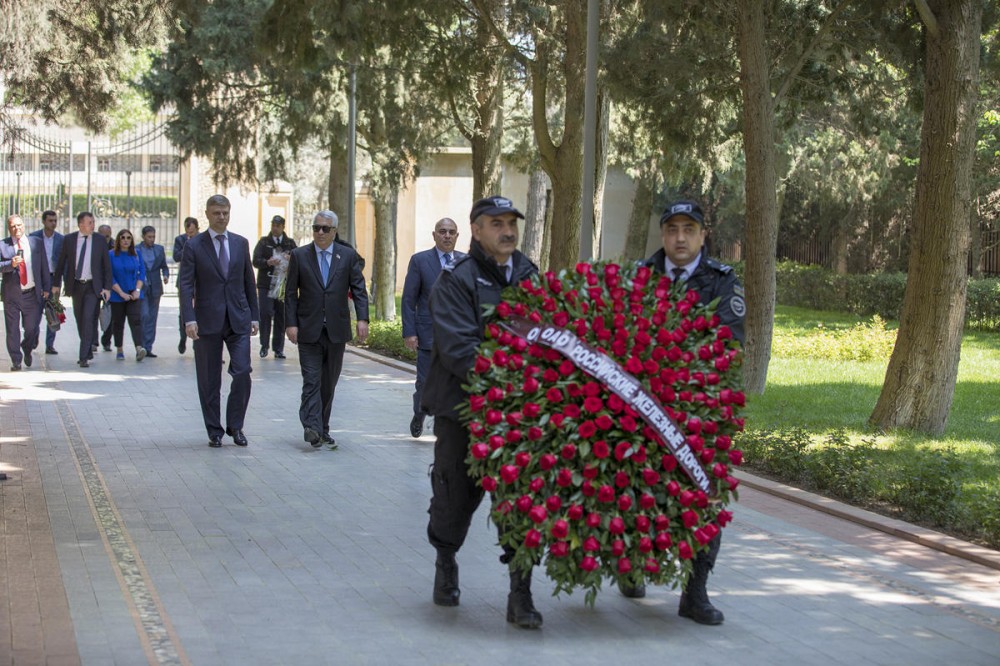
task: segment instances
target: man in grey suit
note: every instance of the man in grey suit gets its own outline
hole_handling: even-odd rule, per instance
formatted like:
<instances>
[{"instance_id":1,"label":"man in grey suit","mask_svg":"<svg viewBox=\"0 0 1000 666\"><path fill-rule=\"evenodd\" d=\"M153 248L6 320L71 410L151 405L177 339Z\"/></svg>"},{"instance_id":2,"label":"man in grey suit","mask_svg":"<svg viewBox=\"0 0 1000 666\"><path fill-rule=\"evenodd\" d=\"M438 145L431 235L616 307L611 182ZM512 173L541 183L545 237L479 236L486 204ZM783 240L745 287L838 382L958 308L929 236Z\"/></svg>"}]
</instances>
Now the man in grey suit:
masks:
<instances>
[{"instance_id":1,"label":"man in grey suit","mask_svg":"<svg viewBox=\"0 0 1000 666\"><path fill-rule=\"evenodd\" d=\"M421 406L421 396L430 365L433 339L433 329L429 305L431 289L444 267L462 258L466 254L454 251L459 233L457 225L451 218L441 218L435 225L432 235L435 244L433 248L412 255L407 269L401 301L402 319L402 334L406 347L412 351L417 351L417 373L413 398L413 416L410 423L410 433L415 438L422 436L426 414Z\"/></svg>"},{"instance_id":2,"label":"man in grey suit","mask_svg":"<svg viewBox=\"0 0 1000 666\"><path fill-rule=\"evenodd\" d=\"M141 310L143 333L143 340L147 358L154 358L158 357L153 353L153 346L156 336L156 330L160 300L163 293L163 286L169 281L169 269L166 262L164 246L155 243L156 231L153 226L145 226L142 230L142 243L138 245L137 252L145 264L147 280L143 286L143 293L141 297Z\"/></svg>"},{"instance_id":3,"label":"man in grey suit","mask_svg":"<svg viewBox=\"0 0 1000 666\"><path fill-rule=\"evenodd\" d=\"M41 238L43 242L50 275L50 283L54 275L56 264L61 253L64 235L56 231L58 216L54 210L45 210L42 215L43 228L31 233L30 236ZM58 353L54 346L56 331L47 325L45 350L45 354L54 355ZM39 317L39 327L41 322L44 317Z\"/></svg>"},{"instance_id":4,"label":"man in grey suit","mask_svg":"<svg viewBox=\"0 0 1000 666\"><path fill-rule=\"evenodd\" d=\"M259 318L258 302L247 239L227 231L231 208L229 200L220 194L208 198L206 206L209 229L191 238L184 248L179 277L180 305L187 335L193 342L199 398L211 448L221 447L223 433L230 435L238 446L247 446L248 442L243 432L245 417L251 391L250 337L257 334ZM224 344L230 356L229 374L232 378L227 404L225 429L221 426L220 399L223 352Z\"/></svg>"},{"instance_id":5,"label":"man in grey suit","mask_svg":"<svg viewBox=\"0 0 1000 666\"><path fill-rule=\"evenodd\" d=\"M96 340L95 334L100 301L109 299L113 278L109 255L104 237L94 233L95 221L94 215L88 211L82 211L77 216L78 231L66 235L54 274L53 293L58 295L60 287L65 282L65 293L71 296L80 340L78 365L84 368L88 367Z\"/></svg>"},{"instance_id":6,"label":"man in grey suit","mask_svg":"<svg viewBox=\"0 0 1000 666\"><path fill-rule=\"evenodd\" d=\"M329 423L336 386L340 375L346 343L352 339L348 292L353 299L357 321L356 328L358 340L363 343L368 334L368 299L359 255L351 248L334 242L339 220L333 211L323 210L315 216L312 228L314 241L291 252L286 280L285 307L286 334L292 343L298 345L303 384L299 415L304 431L304 439L317 449L324 444L336 449L336 443L329 433Z\"/></svg>"},{"instance_id":7,"label":"man in grey suit","mask_svg":"<svg viewBox=\"0 0 1000 666\"><path fill-rule=\"evenodd\" d=\"M0 243L0 270L2 274L2 291L6 332L6 344L13 372L21 370L22 362L29 368L32 364L32 352L37 347L39 327L38 320L41 315L44 301L51 289L50 274L42 240L25 236L23 219L18 215L11 215L6 222L11 235Z\"/></svg>"}]
</instances>

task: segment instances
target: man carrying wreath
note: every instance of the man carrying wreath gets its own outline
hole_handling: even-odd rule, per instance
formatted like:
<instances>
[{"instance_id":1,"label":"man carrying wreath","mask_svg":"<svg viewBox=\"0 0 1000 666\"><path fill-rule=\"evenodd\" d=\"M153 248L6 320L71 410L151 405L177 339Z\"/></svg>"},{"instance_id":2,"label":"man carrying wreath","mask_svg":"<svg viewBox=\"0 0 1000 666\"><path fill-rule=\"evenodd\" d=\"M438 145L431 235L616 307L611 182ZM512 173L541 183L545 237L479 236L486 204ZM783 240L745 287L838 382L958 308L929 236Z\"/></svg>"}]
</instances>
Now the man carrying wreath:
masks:
<instances>
[{"instance_id":1,"label":"man carrying wreath","mask_svg":"<svg viewBox=\"0 0 1000 666\"><path fill-rule=\"evenodd\" d=\"M706 235L703 212L699 204L693 201L681 200L668 205L659 221L663 247L642 263L655 271L669 275L674 282L684 282L687 289L696 291L702 303L709 303L718 298L717 314L724 325L728 326L740 344L744 343L744 318L746 310L744 291L731 267L704 256L702 252ZM679 608L679 615L707 625L718 625L724 621L724 614L711 604L706 589L708 574L713 568L721 545L721 531L709 544L709 549L698 554L694 562L693 572L682 592ZM621 585L621 593L627 597L640 598L645 596L645 587Z\"/></svg>"},{"instance_id":2,"label":"man carrying wreath","mask_svg":"<svg viewBox=\"0 0 1000 666\"><path fill-rule=\"evenodd\" d=\"M469 254L444 267L431 293L430 307L433 323L433 342L431 364L422 398L422 407L434 417L435 451L431 477L433 493L429 510L428 539L437 552L433 602L442 606L458 606L460 594L456 554L465 540L472 518L484 495L482 487L470 476L466 459L469 449L469 434L456 409L468 400L468 394L462 387L475 363L487 323L483 317L483 306L495 306L500 302L502 289L537 274L538 269L526 256L516 250L518 239L518 219L525 217L505 197L493 196L476 201L470 215L471 239ZM531 575L511 567L507 620L524 628L539 628L543 617L534 607L530 589ZM508 562L512 554L506 547L502 562Z\"/></svg>"}]
</instances>

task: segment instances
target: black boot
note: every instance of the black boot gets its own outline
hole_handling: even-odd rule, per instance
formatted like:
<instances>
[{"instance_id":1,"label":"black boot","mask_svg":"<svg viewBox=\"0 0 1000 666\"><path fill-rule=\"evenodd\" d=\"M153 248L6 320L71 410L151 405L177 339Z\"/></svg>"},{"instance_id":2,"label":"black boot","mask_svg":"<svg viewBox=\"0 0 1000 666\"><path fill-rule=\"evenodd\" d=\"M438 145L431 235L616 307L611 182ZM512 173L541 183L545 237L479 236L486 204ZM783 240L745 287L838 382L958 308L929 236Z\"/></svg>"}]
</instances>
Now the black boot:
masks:
<instances>
[{"instance_id":1,"label":"black boot","mask_svg":"<svg viewBox=\"0 0 1000 666\"><path fill-rule=\"evenodd\" d=\"M531 572L524 573L511 567L510 572L510 592L508 598L507 621L516 624L520 627L530 629L541 628L543 620L542 615L534 608L531 591Z\"/></svg>"},{"instance_id":2,"label":"black boot","mask_svg":"<svg viewBox=\"0 0 1000 666\"><path fill-rule=\"evenodd\" d=\"M714 607L709 600L706 587L709 573L712 569L717 556L721 539L717 537L711 544L709 551L701 553L695 558L693 572L682 593L678 613L682 617L691 619L698 623L708 625L718 625L723 623L724 619L723 613Z\"/></svg>"},{"instance_id":3,"label":"black boot","mask_svg":"<svg viewBox=\"0 0 1000 666\"><path fill-rule=\"evenodd\" d=\"M454 553L444 553L439 550L436 561L436 569L433 593L433 602L440 606L458 606L460 594L458 568Z\"/></svg>"},{"instance_id":4,"label":"black boot","mask_svg":"<svg viewBox=\"0 0 1000 666\"><path fill-rule=\"evenodd\" d=\"M646 597L646 589L645 584L641 583L637 585L633 585L625 582L620 582L619 587L621 594L626 597L636 599Z\"/></svg>"}]
</instances>

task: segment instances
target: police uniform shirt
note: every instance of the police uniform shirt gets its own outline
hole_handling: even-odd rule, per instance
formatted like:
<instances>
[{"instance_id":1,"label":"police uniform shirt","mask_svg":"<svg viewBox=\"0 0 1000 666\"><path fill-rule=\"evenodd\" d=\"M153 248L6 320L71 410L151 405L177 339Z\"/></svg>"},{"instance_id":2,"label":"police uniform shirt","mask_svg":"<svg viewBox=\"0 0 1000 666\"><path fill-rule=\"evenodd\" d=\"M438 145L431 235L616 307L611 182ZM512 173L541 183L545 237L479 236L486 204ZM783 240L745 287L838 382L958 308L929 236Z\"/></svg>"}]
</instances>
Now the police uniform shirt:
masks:
<instances>
[{"instance_id":1,"label":"police uniform shirt","mask_svg":"<svg viewBox=\"0 0 1000 666\"><path fill-rule=\"evenodd\" d=\"M693 261L683 267L684 272L680 279L685 281L689 280L699 265L700 264L702 256L700 252ZM666 254L664 259L665 267L664 274L668 276L674 276L674 269L679 268L670 259Z\"/></svg>"}]
</instances>

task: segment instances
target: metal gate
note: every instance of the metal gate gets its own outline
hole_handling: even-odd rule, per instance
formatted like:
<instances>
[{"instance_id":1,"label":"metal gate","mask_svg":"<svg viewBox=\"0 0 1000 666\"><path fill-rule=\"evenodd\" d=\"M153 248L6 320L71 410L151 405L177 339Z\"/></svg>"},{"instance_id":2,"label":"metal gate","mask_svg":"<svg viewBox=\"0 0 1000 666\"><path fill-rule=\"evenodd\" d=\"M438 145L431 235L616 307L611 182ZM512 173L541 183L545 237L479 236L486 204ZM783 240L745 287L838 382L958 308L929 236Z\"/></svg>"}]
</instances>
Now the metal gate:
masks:
<instances>
[{"instance_id":1,"label":"metal gate","mask_svg":"<svg viewBox=\"0 0 1000 666\"><path fill-rule=\"evenodd\" d=\"M109 224L115 232L126 227L137 233L146 225L155 226L161 243L179 233L178 202L181 184L177 151L164 135L164 122L141 125L115 139L77 138L71 129L0 125L0 144L4 148L0 160L0 209L4 220L13 213L21 214L28 232L41 227L41 214L47 210L57 211L60 231L65 233L77 230L75 215L84 210L94 213L98 225Z\"/></svg>"}]
</instances>

